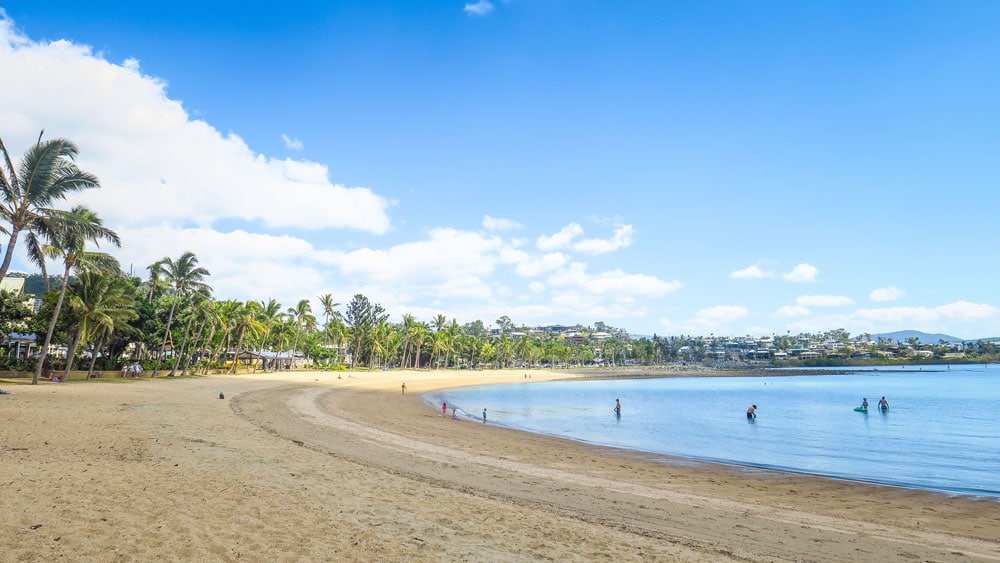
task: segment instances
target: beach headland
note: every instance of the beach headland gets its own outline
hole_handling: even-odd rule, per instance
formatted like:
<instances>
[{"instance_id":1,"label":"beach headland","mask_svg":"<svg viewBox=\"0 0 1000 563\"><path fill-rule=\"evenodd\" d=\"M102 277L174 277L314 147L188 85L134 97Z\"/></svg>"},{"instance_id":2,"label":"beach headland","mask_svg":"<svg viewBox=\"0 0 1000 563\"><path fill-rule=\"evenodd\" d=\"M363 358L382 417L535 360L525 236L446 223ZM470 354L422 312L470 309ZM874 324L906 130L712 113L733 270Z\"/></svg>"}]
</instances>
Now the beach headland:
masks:
<instances>
[{"instance_id":1,"label":"beach headland","mask_svg":"<svg viewBox=\"0 0 1000 563\"><path fill-rule=\"evenodd\" d=\"M1000 561L1000 502L639 454L446 417L423 401L422 393L463 385L531 381L599 375L595 372L508 370L463 372L304 372L209 378L52 383L0 387L16 394L0 397L0 474L4 488L1 561L205 560L525 560L558 560L800 561L882 560Z\"/></svg>"}]
</instances>

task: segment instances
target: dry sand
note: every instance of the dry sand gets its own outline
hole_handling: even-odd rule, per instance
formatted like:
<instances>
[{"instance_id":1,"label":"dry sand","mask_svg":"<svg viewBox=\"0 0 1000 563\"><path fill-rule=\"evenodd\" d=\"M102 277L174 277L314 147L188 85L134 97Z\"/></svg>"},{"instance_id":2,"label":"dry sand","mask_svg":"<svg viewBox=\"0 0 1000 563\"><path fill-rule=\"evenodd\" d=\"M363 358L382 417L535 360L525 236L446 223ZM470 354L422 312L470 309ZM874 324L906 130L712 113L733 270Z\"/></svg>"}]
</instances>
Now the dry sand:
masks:
<instances>
[{"instance_id":1,"label":"dry sand","mask_svg":"<svg viewBox=\"0 0 1000 563\"><path fill-rule=\"evenodd\" d=\"M421 392L474 383L523 381L523 371L509 372L394 372L265 374L252 376L55 383L32 386L0 384L15 395L0 395L0 561L238 561L532 561L536 560L777 561L1000 561L1000 502L681 460L592 446L466 420L455 422L421 400ZM565 375L532 371L532 382Z\"/></svg>"}]
</instances>

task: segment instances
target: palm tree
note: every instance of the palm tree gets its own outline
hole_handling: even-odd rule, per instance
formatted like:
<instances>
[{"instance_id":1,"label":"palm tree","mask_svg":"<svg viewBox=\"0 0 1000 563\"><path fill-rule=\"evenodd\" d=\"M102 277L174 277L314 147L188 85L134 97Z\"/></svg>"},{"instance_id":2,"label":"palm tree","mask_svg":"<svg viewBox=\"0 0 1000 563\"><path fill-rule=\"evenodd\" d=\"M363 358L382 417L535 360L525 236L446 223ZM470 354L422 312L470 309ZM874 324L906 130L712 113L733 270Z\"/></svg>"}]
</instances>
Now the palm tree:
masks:
<instances>
[{"instance_id":1,"label":"palm tree","mask_svg":"<svg viewBox=\"0 0 1000 563\"><path fill-rule=\"evenodd\" d=\"M411 338L413 342L414 354L414 368L420 369L420 361L424 343L431 335L429 327L426 323L418 322L413 327Z\"/></svg>"},{"instance_id":2,"label":"palm tree","mask_svg":"<svg viewBox=\"0 0 1000 563\"><path fill-rule=\"evenodd\" d=\"M296 328L292 350L292 356L291 360L293 368L295 365L295 354L300 334L305 323L311 323L316 320L312 315L310 301L302 298L294 308L289 308L287 312L292 318L294 316Z\"/></svg>"},{"instance_id":3,"label":"palm tree","mask_svg":"<svg viewBox=\"0 0 1000 563\"><path fill-rule=\"evenodd\" d=\"M78 276L68 297L68 305L80 319L76 339L68 352L64 378L68 376L72 366L76 344L84 346L92 342L92 359L88 372L88 376L92 374L95 361L104 340L110 337L115 331L127 326L128 321L138 317L135 307L135 299L126 282L121 276L113 274L109 275L93 271L87 271Z\"/></svg>"},{"instance_id":4,"label":"palm tree","mask_svg":"<svg viewBox=\"0 0 1000 563\"><path fill-rule=\"evenodd\" d=\"M186 375L189 366L194 356L198 355L200 359L201 348L204 342L202 338L204 334L206 327L210 327L214 332L214 301L206 293L195 293L194 302L190 312L192 320L197 326L197 331L192 340L193 342L194 352L186 352L182 349L181 356L184 356L184 364L181 368L181 376ZM215 333L210 331L210 336L205 340L211 340L211 336ZM187 338L185 338L185 349L187 342ZM176 364L173 371L177 370Z\"/></svg>"},{"instance_id":5,"label":"palm tree","mask_svg":"<svg viewBox=\"0 0 1000 563\"><path fill-rule=\"evenodd\" d=\"M264 325L258 320L260 304L254 301L248 301L235 311L233 327L237 334L237 341L234 360L230 373L236 374L239 361L239 356L243 350L242 348L245 337L249 334L253 336L258 336L264 329Z\"/></svg>"},{"instance_id":6,"label":"palm tree","mask_svg":"<svg viewBox=\"0 0 1000 563\"><path fill-rule=\"evenodd\" d=\"M173 291L173 297L155 367L151 374L151 378L156 376L162 359L169 334L178 299L188 293L198 291L210 291L210 287L201 280L210 275L209 271L202 267L197 266L198 260L192 252L186 252L176 260L166 257L159 261L158 273L163 275L167 284ZM151 265L151 273L154 271Z\"/></svg>"},{"instance_id":7,"label":"palm tree","mask_svg":"<svg viewBox=\"0 0 1000 563\"><path fill-rule=\"evenodd\" d=\"M43 220L54 215L58 211L50 208L53 203L63 199L72 192L99 187L99 181L94 175L80 170L73 161L78 153L77 146L64 138L42 141L43 130L35 145L29 149L16 169L5 146L0 139L0 154L4 158L0 165L0 216L10 224L9 230L3 230L10 235L0 270L0 281L6 275L12 259L14 248L22 231L45 227Z\"/></svg>"},{"instance_id":8,"label":"palm tree","mask_svg":"<svg viewBox=\"0 0 1000 563\"><path fill-rule=\"evenodd\" d=\"M335 308L341 304L341 303L333 301L333 297L331 293L329 293L319 296L320 304L322 308L325 319L324 323L324 327L329 324L330 320L336 313Z\"/></svg>"},{"instance_id":9,"label":"palm tree","mask_svg":"<svg viewBox=\"0 0 1000 563\"><path fill-rule=\"evenodd\" d=\"M281 311L281 304L273 299L269 299L266 303L262 301L258 303L259 307L257 309L259 322L263 323L264 331L258 350L258 354L262 357L271 333L272 326L282 318L283 314ZM265 365L262 361L262 365Z\"/></svg>"},{"instance_id":10,"label":"palm tree","mask_svg":"<svg viewBox=\"0 0 1000 563\"><path fill-rule=\"evenodd\" d=\"M120 246L120 239L115 232L103 226L101 219L93 212L83 206L76 206L69 212L54 212L51 217L44 219L48 233L52 236L51 246L57 249L62 256L64 271L59 295L34 374L32 384L36 384L41 374L67 289L70 273L74 270L82 272L90 271L119 272L120 268L117 260L105 253L86 251L85 246L89 240L97 244L103 239L111 242L116 246Z\"/></svg>"},{"instance_id":11,"label":"palm tree","mask_svg":"<svg viewBox=\"0 0 1000 563\"><path fill-rule=\"evenodd\" d=\"M175 361L170 373L172 375L176 374L181 363L188 351L192 327L198 317L202 316L202 310L206 303L211 302L211 296L206 290L199 292L193 292L192 297L192 303L186 312L187 316L187 321L181 341L181 349L179 353L175 355Z\"/></svg>"}]
</instances>

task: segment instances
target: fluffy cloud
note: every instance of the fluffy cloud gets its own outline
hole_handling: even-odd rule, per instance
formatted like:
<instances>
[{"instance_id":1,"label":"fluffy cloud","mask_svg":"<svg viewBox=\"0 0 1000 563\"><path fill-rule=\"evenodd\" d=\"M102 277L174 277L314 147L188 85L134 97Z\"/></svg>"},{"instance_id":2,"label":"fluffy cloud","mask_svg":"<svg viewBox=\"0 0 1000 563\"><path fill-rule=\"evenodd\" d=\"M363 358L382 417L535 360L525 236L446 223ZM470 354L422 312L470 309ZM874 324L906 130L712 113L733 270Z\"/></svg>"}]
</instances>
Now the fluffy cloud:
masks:
<instances>
[{"instance_id":1,"label":"fluffy cloud","mask_svg":"<svg viewBox=\"0 0 1000 563\"><path fill-rule=\"evenodd\" d=\"M786 273L782 276L785 281L794 282L815 282L818 275L818 269L810 264L804 263L796 266L790 271Z\"/></svg>"},{"instance_id":2,"label":"fluffy cloud","mask_svg":"<svg viewBox=\"0 0 1000 563\"><path fill-rule=\"evenodd\" d=\"M483 227L489 231L493 232L502 231L507 231L519 229L523 226L513 220L501 218L496 218L489 215L485 215L482 221Z\"/></svg>"},{"instance_id":3,"label":"fluffy cloud","mask_svg":"<svg viewBox=\"0 0 1000 563\"><path fill-rule=\"evenodd\" d=\"M774 277L774 272L762 270L758 265L752 265L744 269L735 271L730 273L730 277L734 279L765 279Z\"/></svg>"},{"instance_id":4,"label":"fluffy cloud","mask_svg":"<svg viewBox=\"0 0 1000 563\"><path fill-rule=\"evenodd\" d=\"M546 272L554 270L564 265L569 262L570 257L562 253L549 253L536 258L528 258L516 264L515 271L518 275L525 277L533 277Z\"/></svg>"},{"instance_id":5,"label":"fluffy cloud","mask_svg":"<svg viewBox=\"0 0 1000 563\"><path fill-rule=\"evenodd\" d=\"M612 239L588 239L579 241L573 245L574 249L583 253L593 255L605 254L631 245L632 241L633 225L617 225Z\"/></svg>"},{"instance_id":6,"label":"fluffy cloud","mask_svg":"<svg viewBox=\"0 0 1000 563\"><path fill-rule=\"evenodd\" d=\"M561 269L550 276L548 280L549 287L570 288L593 294L607 294L661 296L678 290L683 286L680 281L666 282L653 276L638 274L627 274L619 270L606 271L598 274L591 275L586 272L586 266L581 263L573 263L569 267Z\"/></svg>"},{"instance_id":7,"label":"fluffy cloud","mask_svg":"<svg viewBox=\"0 0 1000 563\"><path fill-rule=\"evenodd\" d=\"M583 231L582 227L577 223L571 223L564 227L558 232L550 236L540 235L535 244L536 248L543 251L552 251L568 247L574 238L581 235Z\"/></svg>"},{"instance_id":8,"label":"fluffy cloud","mask_svg":"<svg viewBox=\"0 0 1000 563\"><path fill-rule=\"evenodd\" d=\"M463 11L468 14L476 16L484 16L494 11L495 8L491 2L487 0L480 0L475 3L469 3L465 4Z\"/></svg>"},{"instance_id":9,"label":"fluffy cloud","mask_svg":"<svg viewBox=\"0 0 1000 563\"><path fill-rule=\"evenodd\" d=\"M775 316L780 317L802 317L810 315L811 311L807 308L803 306L783 306L776 311Z\"/></svg>"},{"instance_id":10,"label":"fluffy cloud","mask_svg":"<svg viewBox=\"0 0 1000 563\"><path fill-rule=\"evenodd\" d=\"M872 301L881 302L894 301L904 296L905 292L899 288L893 287L888 287L886 288L877 288L872 291L869 297Z\"/></svg>"},{"instance_id":11,"label":"fluffy cloud","mask_svg":"<svg viewBox=\"0 0 1000 563\"><path fill-rule=\"evenodd\" d=\"M8 150L22 154L45 127L47 137L67 137L80 146L79 167L99 176L103 188L74 196L70 204L82 201L99 212L109 227L144 226L153 223L205 227L224 219L259 222L271 228L306 225L311 229L354 229L375 233L385 233L391 224L387 212L392 203L367 188L350 188L330 182L325 165L303 160L275 159L253 152L236 134L223 134L203 121L193 119L178 101L168 98L164 81L141 74L136 60L114 65L87 47L66 41L34 42L16 33L9 19L0 19L0 65L8 82L17 82L18 88L0 88L0 121ZM73 84L73 95L66 95L65 84Z\"/></svg>"},{"instance_id":12,"label":"fluffy cloud","mask_svg":"<svg viewBox=\"0 0 1000 563\"><path fill-rule=\"evenodd\" d=\"M856 318L874 323L902 326L909 326L926 327L940 320L971 320L988 319L1000 317L1000 308L986 304L980 304L963 301L956 302L934 307L896 307L865 309L860 309L852 315Z\"/></svg>"},{"instance_id":13,"label":"fluffy cloud","mask_svg":"<svg viewBox=\"0 0 1000 563\"><path fill-rule=\"evenodd\" d=\"M501 239L472 232L443 228L431 231L429 239L404 243L383 250L364 248L349 252L319 252L313 257L318 261L339 267L342 274L356 279L386 283L429 284L444 284L453 279L470 275L482 276L491 274L499 261L499 253L504 245Z\"/></svg>"},{"instance_id":14,"label":"fluffy cloud","mask_svg":"<svg viewBox=\"0 0 1000 563\"><path fill-rule=\"evenodd\" d=\"M304 147L303 143L299 139L295 138L289 138L286 134L282 134L281 137L286 147L291 150L301 151Z\"/></svg>"},{"instance_id":15,"label":"fluffy cloud","mask_svg":"<svg viewBox=\"0 0 1000 563\"><path fill-rule=\"evenodd\" d=\"M804 295L797 298L796 303L801 306L808 306L829 307L849 305L853 304L853 300L847 296L824 295Z\"/></svg>"}]
</instances>

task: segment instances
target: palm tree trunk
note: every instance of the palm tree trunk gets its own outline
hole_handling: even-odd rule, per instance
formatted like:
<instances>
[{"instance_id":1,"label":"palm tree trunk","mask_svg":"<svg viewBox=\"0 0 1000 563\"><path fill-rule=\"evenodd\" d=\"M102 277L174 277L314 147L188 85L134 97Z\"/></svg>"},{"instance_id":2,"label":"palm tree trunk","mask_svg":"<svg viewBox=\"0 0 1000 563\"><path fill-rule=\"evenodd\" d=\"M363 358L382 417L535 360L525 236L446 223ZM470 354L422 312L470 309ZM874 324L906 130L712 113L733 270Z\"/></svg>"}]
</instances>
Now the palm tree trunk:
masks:
<instances>
[{"instance_id":1,"label":"palm tree trunk","mask_svg":"<svg viewBox=\"0 0 1000 563\"><path fill-rule=\"evenodd\" d=\"M44 344L40 354L32 381L32 385L36 385L41 374L44 363L47 357L47 353L64 299L68 283L70 269L67 265L63 278L60 292L46 336ZM8 256L10 251L8 247Z\"/></svg>"},{"instance_id":2,"label":"palm tree trunk","mask_svg":"<svg viewBox=\"0 0 1000 563\"><path fill-rule=\"evenodd\" d=\"M171 371L171 375L175 374L187 347L190 334L190 329L194 316L192 311L192 313L185 328L180 354L177 355L174 365Z\"/></svg>"},{"instance_id":3,"label":"palm tree trunk","mask_svg":"<svg viewBox=\"0 0 1000 563\"><path fill-rule=\"evenodd\" d=\"M184 365L181 372L181 376L186 375L187 370L190 365L193 354L189 353L185 359ZM200 344L204 328L204 324L199 324L198 331L193 340L196 345Z\"/></svg>"},{"instance_id":4,"label":"palm tree trunk","mask_svg":"<svg viewBox=\"0 0 1000 563\"><path fill-rule=\"evenodd\" d=\"M69 379L69 374L72 368L73 362L75 358L75 353L80 341L81 336L81 332L78 327L71 339L66 358L66 364L64 369L63 380Z\"/></svg>"},{"instance_id":5,"label":"palm tree trunk","mask_svg":"<svg viewBox=\"0 0 1000 563\"><path fill-rule=\"evenodd\" d=\"M103 336L95 345L91 359L88 369L87 376L87 380L93 377L98 351L104 342Z\"/></svg>"},{"instance_id":6,"label":"palm tree trunk","mask_svg":"<svg viewBox=\"0 0 1000 563\"><path fill-rule=\"evenodd\" d=\"M236 374L239 360L239 354L241 353L243 340L245 335L245 329L241 329L238 339L234 359L233 365L230 372L232 374Z\"/></svg>"},{"instance_id":7,"label":"palm tree trunk","mask_svg":"<svg viewBox=\"0 0 1000 563\"><path fill-rule=\"evenodd\" d=\"M21 229L17 227L13 227L8 242L3 261L0 265L0 281L6 276L11 262L14 249Z\"/></svg>"},{"instance_id":8,"label":"palm tree trunk","mask_svg":"<svg viewBox=\"0 0 1000 563\"><path fill-rule=\"evenodd\" d=\"M170 330L170 328L175 310L175 308L178 298L178 293L175 291L174 297L172 303L160 348L157 356L157 360L154 368L151 373L151 377L156 377L158 372Z\"/></svg>"}]
</instances>

